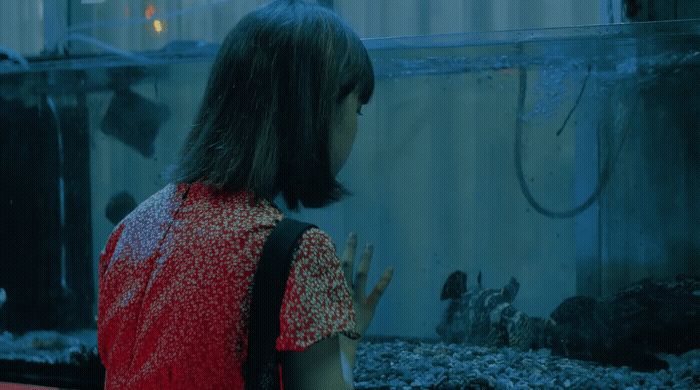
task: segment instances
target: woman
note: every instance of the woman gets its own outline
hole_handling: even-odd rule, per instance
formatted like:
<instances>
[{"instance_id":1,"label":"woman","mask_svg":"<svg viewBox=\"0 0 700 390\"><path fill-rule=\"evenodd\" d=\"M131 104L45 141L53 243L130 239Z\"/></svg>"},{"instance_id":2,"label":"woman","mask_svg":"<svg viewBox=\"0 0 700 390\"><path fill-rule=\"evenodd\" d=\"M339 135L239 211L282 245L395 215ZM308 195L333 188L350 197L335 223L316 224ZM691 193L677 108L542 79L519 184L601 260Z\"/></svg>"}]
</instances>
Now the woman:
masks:
<instances>
[{"instance_id":1,"label":"woman","mask_svg":"<svg viewBox=\"0 0 700 390\"><path fill-rule=\"evenodd\" d=\"M323 207L348 193L334 178L348 156L355 136L360 107L369 101L374 87L372 67L366 50L356 34L328 9L298 1L276 1L245 16L227 36L214 63L199 113L183 148L176 180L142 203L116 226L102 253L99 266L98 349L106 370L106 389L199 389L244 388L242 367L247 355L247 325L253 278L267 236L283 216L272 200L281 193L289 208ZM329 235L315 227L305 232L294 255L280 315L280 334L275 347L282 352L281 377L285 389L309 388L328 389L352 388L352 371L357 343L371 321L377 304L394 271L388 268L368 298L364 293L373 248L366 246L352 292L348 288L358 238L351 234L341 264Z\"/></svg>"}]
</instances>

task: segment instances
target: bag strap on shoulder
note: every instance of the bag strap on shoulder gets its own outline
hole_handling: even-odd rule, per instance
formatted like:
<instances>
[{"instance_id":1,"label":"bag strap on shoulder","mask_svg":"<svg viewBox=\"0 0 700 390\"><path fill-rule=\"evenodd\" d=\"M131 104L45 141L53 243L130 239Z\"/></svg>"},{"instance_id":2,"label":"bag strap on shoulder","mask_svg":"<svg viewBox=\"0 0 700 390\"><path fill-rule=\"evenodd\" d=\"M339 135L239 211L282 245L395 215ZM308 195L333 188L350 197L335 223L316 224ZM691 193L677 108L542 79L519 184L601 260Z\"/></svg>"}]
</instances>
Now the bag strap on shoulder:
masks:
<instances>
[{"instance_id":1,"label":"bag strap on shoulder","mask_svg":"<svg viewBox=\"0 0 700 390\"><path fill-rule=\"evenodd\" d=\"M254 276L250 312L248 344L248 357L243 367L246 389L266 389L270 388L279 389L279 378L276 371L278 361L275 345L280 333L280 325L279 320L282 302L292 261L292 257L304 232L315 225L288 218L285 218L276 226L266 240L261 258Z\"/></svg>"}]
</instances>

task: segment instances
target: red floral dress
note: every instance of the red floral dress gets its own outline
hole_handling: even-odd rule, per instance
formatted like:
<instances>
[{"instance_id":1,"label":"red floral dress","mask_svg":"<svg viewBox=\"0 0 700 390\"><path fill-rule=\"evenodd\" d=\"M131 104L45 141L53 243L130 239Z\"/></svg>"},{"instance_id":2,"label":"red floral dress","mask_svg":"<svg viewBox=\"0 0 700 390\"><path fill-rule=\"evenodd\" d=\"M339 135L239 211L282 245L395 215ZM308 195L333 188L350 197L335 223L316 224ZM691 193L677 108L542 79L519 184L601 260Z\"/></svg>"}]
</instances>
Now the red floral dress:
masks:
<instances>
[{"instance_id":1,"label":"red floral dress","mask_svg":"<svg viewBox=\"0 0 700 390\"><path fill-rule=\"evenodd\" d=\"M105 389L240 389L244 387L242 365L247 356L248 322L253 278L266 238L283 215L270 201L262 200L251 206L249 192L222 194L200 183L167 186L147 200L116 226L100 256L98 314L98 351L106 370ZM314 228L304 233L294 257L280 313L280 335L276 342L277 351L302 351L315 342L335 334L357 338L352 300L332 241L326 233Z\"/></svg>"}]
</instances>

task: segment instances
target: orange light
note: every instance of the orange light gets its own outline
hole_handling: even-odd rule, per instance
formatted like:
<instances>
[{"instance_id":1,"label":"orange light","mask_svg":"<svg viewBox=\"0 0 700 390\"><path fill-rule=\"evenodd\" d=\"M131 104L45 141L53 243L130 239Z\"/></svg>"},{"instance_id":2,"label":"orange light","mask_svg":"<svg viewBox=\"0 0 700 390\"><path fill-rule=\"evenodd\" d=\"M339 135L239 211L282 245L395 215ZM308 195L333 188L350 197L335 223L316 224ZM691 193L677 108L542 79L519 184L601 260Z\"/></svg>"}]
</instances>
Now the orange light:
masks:
<instances>
[{"instance_id":1,"label":"orange light","mask_svg":"<svg viewBox=\"0 0 700 390\"><path fill-rule=\"evenodd\" d=\"M161 21L157 19L153 21L153 26L154 30L158 33L161 33L163 30L163 25Z\"/></svg>"},{"instance_id":2,"label":"orange light","mask_svg":"<svg viewBox=\"0 0 700 390\"><path fill-rule=\"evenodd\" d=\"M154 5L150 4L146 9L144 13L144 14L147 19L151 19L155 13L156 10Z\"/></svg>"}]
</instances>

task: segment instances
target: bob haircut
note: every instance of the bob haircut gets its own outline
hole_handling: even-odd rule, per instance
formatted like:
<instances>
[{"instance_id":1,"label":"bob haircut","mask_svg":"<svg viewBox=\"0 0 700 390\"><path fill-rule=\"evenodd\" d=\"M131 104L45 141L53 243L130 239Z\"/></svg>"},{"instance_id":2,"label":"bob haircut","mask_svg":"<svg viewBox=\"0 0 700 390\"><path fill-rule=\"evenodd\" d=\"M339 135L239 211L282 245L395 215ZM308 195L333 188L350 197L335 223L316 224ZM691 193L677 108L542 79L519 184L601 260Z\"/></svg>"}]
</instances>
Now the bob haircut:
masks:
<instances>
[{"instance_id":1,"label":"bob haircut","mask_svg":"<svg viewBox=\"0 0 700 390\"><path fill-rule=\"evenodd\" d=\"M278 0L249 13L230 31L217 54L197 117L181 151L181 159L174 176L176 183L202 182L228 192L247 190L253 192L255 202L261 197L272 201L281 191L290 210L297 210L299 201L306 207L322 207L350 194L334 177L330 170L329 143L332 120L341 102L353 91L358 91L362 105L368 102L374 90L374 74L368 52L359 38L335 13L321 6L293 0Z\"/></svg>"}]
</instances>

